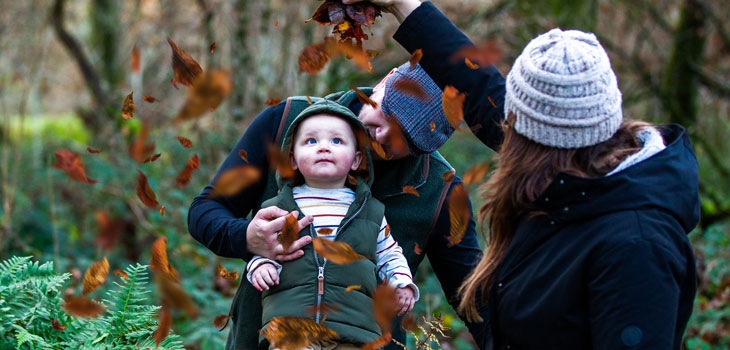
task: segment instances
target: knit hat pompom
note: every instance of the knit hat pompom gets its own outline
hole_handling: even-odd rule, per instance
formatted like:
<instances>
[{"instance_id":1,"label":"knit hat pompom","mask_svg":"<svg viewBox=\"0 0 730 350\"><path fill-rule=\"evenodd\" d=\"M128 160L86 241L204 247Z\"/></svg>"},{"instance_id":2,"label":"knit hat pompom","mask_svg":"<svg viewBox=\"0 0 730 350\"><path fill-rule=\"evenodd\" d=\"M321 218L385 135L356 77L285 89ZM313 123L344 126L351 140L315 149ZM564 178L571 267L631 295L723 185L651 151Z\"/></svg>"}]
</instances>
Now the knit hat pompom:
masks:
<instances>
[{"instance_id":1,"label":"knit hat pompom","mask_svg":"<svg viewBox=\"0 0 730 350\"><path fill-rule=\"evenodd\" d=\"M553 147L570 149L591 146L605 141L611 137L619 127L622 121L621 96L616 77L611 67L608 56L594 34L573 30L563 31L556 28L533 39L525 48L515 62L507 77L505 103L505 116L512 112L516 117L514 131L538 143Z\"/></svg>"},{"instance_id":2,"label":"knit hat pompom","mask_svg":"<svg viewBox=\"0 0 730 350\"><path fill-rule=\"evenodd\" d=\"M385 93L381 104L382 110L386 117L394 117L402 128L412 151L417 154L429 153L435 151L445 143L454 131L445 116L442 106L442 91L419 64L412 68L407 62L397 68L387 80L385 86ZM419 86L425 95L425 98L415 96L407 91L403 91L397 87L403 80L409 80Z\"/></svg>"}]
</instances>

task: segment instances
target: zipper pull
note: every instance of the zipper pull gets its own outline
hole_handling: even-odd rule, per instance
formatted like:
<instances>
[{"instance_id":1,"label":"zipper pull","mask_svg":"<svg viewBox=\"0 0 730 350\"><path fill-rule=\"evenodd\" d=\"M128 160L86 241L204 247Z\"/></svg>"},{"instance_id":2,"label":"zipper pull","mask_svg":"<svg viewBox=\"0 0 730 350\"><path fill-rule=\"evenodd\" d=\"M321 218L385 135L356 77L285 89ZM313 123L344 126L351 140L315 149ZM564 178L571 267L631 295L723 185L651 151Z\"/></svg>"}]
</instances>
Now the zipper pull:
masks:
<instances>
[{"instance_id":1,"label":"zipper pull","mask_svg":"<svg viewBox=\"0 0 730 350\"><path fill-rule=\"evenodd\" d=\"M323 295L323 291L324 287L323 285L324 277L324 267L318 267L318 277L317 275L318 283L318 293L319 295Z\"/></svg>"}]
</instances>

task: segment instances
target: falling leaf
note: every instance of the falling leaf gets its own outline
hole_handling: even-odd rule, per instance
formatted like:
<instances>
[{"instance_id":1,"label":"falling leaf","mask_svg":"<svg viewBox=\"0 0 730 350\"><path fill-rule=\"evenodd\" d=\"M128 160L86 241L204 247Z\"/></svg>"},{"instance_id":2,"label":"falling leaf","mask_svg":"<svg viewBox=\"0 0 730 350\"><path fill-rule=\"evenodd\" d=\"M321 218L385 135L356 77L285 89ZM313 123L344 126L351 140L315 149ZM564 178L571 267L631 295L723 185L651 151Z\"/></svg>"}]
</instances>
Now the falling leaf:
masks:
<instances>
[{"instance_id":1,"label":"falling leaf","mask_svg":"<svg viewBox=\"0 0 730 350\"><path fill-rule=\"evenodd\" d=\"M318 43L305 47L299 56L298 60L299 68L299 72L313 75L320 71L330 59L330 55L328 52L326 43Z\"/></svg>"},{"instance_id":2,"label":"falling leaf","mask_svg":"<svg viewBox=\"0 0 730 350\"><path fill-rule=\"evenodd\" d=\"M368 58L371 59L372 59L380 55L380 52L378 51L367 49L369 50L365 50L365 52Z\"/></svg>"},{"instance_id":3,"label":"falling leaf","mask_svg":"<svg viewBox=\"0 0 730 350\"><path fill-rule=\"evenodd\" d=\"M138 176L136 191L138 197L146 207L153 209L157 208L158 204L155 193L150 186L148 182L147 176L141 171L137 168Z\"/></svg>"},{"instance_id":4,"label":"falling leaf","mask_svg":"<svg viewBox=\"0 0 730 350\"><path fill-rule=\"evenodd\" d=\"M451 62L456 62L467 59L477 65L484 67L492 65L501 59L502 51L498 46L496 40L492 39L478 46L466 46L456 51L450 58Z\"/></svg>"},{"instance_id":5,"label":"falling leaf","mask_svg":"<svg viewBox=\"0 0 730 350\"><path fill-rule=\"evenodd\" d=\"M418 99L425 101L428 99L428 96L424 90L422 85L414 80L409 78L404 79L400 79L391 86L400 92L410 95Z\"/></svg>"},{"instance_id":6,"label":"falling leaf","mask_svg":"<svg viewBox=\"0 0 730 350\"><path fill-rule=\"evenodd\" d=\"M132 49L130 64L130 68L132 73L136 75L140 73L141 64L140 63L140 52L139 48L135 44Z\"/></svg>"},{"instance_id":7,"label":"falling leaf","mask_svg":"<svg viewBox=\"0 0 730 350\"><path fill-rule=\"evenodd\" d=\"M348 285L344 291L344 293L348 293L352 291L359 290L361 289L361 285Z\"/></svg>"},{"instance_id":8,"label":"falling leaf","mask_svg":"<svg viewBox=\"0 0 730 350\"><path fill-rule=\"evenodd\" d=\"M212 42L209 48L210 55L211 54L213 54L215 50L217 47L217 46L216 42Z\"/></svg>"},{"instance_id":9,"label":"falling leaf","mask_svg":"<svg viewBox=\"0 0 730 350\"><path fill-rule=\"evenodd\" d=\"M417 242L416 242L414 246L414 253L418 255L421 255L423 251L422 250Z\"/></svg>"},{"instance_id":10,"label":"falling leaf","mask_svg":"<svg viewBox=\"0 0 730 350\"><path fill-rule=\"evenodd\" d=\"M282 244L284 251L288 251L291 246L297 239L299 235L299 224L297 218L291 213L286 216L284 224L281 231L281 234L277 237L279 242Z\"/></svg>"},{"instance_id":11,"label":"falling leaf","mask_svg":"<svg viewBox=\"0 0 730 350\"><path fill-rule=\"evenodd\" d=\"M152 96L148 95L144 95L143 98L143 100L149 103L153 103L158 101L158 99Z\"/></svg>"},{"instance_id":12,"label":"falling leaf","mask_svg":"<svg viewBox=\"0 0 730 350\"><path fill-rule=\"evenodd\" d=\"M218 267L218 272L219 276L229 281L234 281L238 280L239 276L238 272L234 271L228 271L226 268L219 264Z\"/></svg>"},{"instance_id":13,"label":"falling leaf","mask_svg":"<svg viewBox=\"0 0 730 350\"><path fill-rule=\"evenodd\" d=\"M468 225L471 214L468 194L463 185L464 184L459 184L454 186L448 199L449 215L451 224L450 229L450 234L447 238L449 242L447 246L451 247L459 243L462 239Z\"/></svg>"},{"instance_id":14,"label":"falling leaf","mask_svg":"<svg viewBox=\"0 0 730 350\"><path fill-rule=\"evenodd\" d=\"M497 106L495 102L492 98L491 96L486 97L488 98L488 100L494 108L497 108Z\"/></svg>"},{"instance_id":15,"label":"falling leaf","mask_svg":"<svg viewBox=\"0 0 730 350\"><path fill-rule=\"evenodd\" d=\"M435 131L436 127L436 125L434 121L431 121L429 125L430 127L430 131L433 132Z\"/></svg>"},{"instance_id":16,"label":"falling leaf","mask_svg":"<svg viewBox=\"0 0 730 350\"><path fill-rule=\"evenodd\" d=\"M130 92L126 97L124 101L122 110L121 114L123 118L123 119L127 120L132 118L134 116L135 112L135 107L133 99L133 92Z\"/></svg>"},{"instance_id":17,"label":"falling leaf","mask_svg":"<svg viewBox=\"0 0 730 350\"><path fill-rule=\"evenodd\" d=\"M349 17L353 19L356 22L365 26L371 26L375 21L376 17L381 15L380 11L380 7L376 6L369 2L360 2L362 3L357 3L346 6L346 11Z\"/></svg>"},{"instance_id":18,"label":"falling leaf","mask_svg":"<svg viewBox=\"0 0 730 350\"><path fill-rule=\"evenodd\" d=\"M266 105L271 106L275 106L279 104L282 100L283 99L277 98L270 98L265 101L265 103Z\"/></svg>"},{"instance_id":19,"label":"falling leaf","mask_svg":"<svg viewBox=\"0 0 730 350\"><path fill-rule=\"evenodd\" d=\"M401 327L405 330L409 332L412 332L416 330L418 326L417 321L415 316L411 314L410 314L406 316L401 320Z\"/></svg>"},{"instance_id":20,"label":"falling leaf","mask_svg":"<svg viewBox=\"0 0 730 350\"><path fill-rule=\"evenodd\" d=\"M164 216L166 212L166 208L165 205L161 205L159 211L161 216Z\"/></svg>"},{"instance_id":21,"label":"falling leaf","mask_svg":"<svg viewBox=\"0 0 730 350\"><path fill-rule=\"evenodd\" d=\"M372 341L367 343L360 347L360 350L377 350L381 349L387 345L392 341L392 334L388 331L389 332L384 332L381 336L376 339Z\"/></svg>"},{"instance_id":22,"label":"falling leaf","mask_svg":"<svg viewBox=\"0 0 730 350\"><path fill-rule=\"evenodd\" d=\"M203 71L199 64L190 56L186 52L180 48L168 37L167 40L172 50L172 65L175 81L186 86L192 86L194 82Z\"/></svg>"},{"instance_id":23,"label":"falling leaf","mask_svg":"<svg viewBox=\"0 0 730 350\"><path fill-rule=\"evenodd\" d=\"M238 154L241 159L245 162L248 163L248 159L247 152L246 150L239 150Z\"/></svg>"},{"instance_id":24,"label":"falling leaf","mask_svg":"<svg viewBox=\"0 0 730 350\"><path fill-rule=\"evenodd\" d=\"M260 176L260 170L252 165L247 165L240 166L228 169L217 177L214 181L211 195L216 197L223 196L225 197L234 195L251 185L259 180Z\"/></svg>"},{"instance_id":25,"label":"falling leaf","mask_svg":"<svg viewBox=\"0 0 730 350\"><path fill-rule=\"evenodd\" d=\"M449 183L454 180L455 175L455 171L453 170L449 170L445 172L444 172L441 177L443 179L444 183Z\"/></svg>"},{"instance_id":26,"label":"falling leaf","mask_svg":"<svg viewBox=\"0 0 730 350\"><path fill-rule=\"evenodd\" d=\"M156 161L161 155L161 153L156 153L158 154L154 154L146 158L142 161L143 165L145 163L152 162Z\"/></svg>"},{"instance_id":27,"label":"falling leaf","mask_svg":"<svg viewBox=\"0 0 730 350\"><path fill-rule=\"evenodd\" d=\"M410 185L408 186L404 186L402 189L404 193L414 195L417 197L421 197L420 196L418 192L414 186L410 186Z\"/></svg>"},{"instance_id":28,"label":"falling leaf","mask_svg":"<svg viewBox=\"0 0 730 350\"><path fill-rule=\"evenodd\" d=\"M479 183L486 174L489 168L490 164L489 162L482 162L473 166L465 172L462 179L464 184L469 185Z\"/></svg>"},{"instance_id":29,"label":"falling leaf","mask_svg":"<svg viewBox=\"0 0 730 350\"><path fill-rule=\"evenodd\" d=\"M319 305L319 307L316 305L309 306L304 309L305 314L310 315L316 315L318 312L324 315L332 313L337 311L341 308L335 305L324 304L324 303Z\"/></svg>"},{"instance_id":30,"label":"falling leaf","mask_svg":"<svg viewBox=\"0 0 730 350\"><path fill-rule=\"evenodd\" d=\"M317 341L324 342L335 339L338 334L325 326L307 318L293 317L274 317L265 328L259 332L270 342L273 347L281 349L298 349L306 347Z\"/></svg>"},{"instance_id":31,"label":"falling leaf","mask_svg":"<svg viewBox=\"0 0 730 350\"><path fill-rule=\"evenodd\" d=\"M124 219L119 219L119 218L112 220L106 211L97 211L95 214L95 219L98 226L98 232L95 244L105 250L110 250L115 247L122 233L127 227Z\"/></svg>"},{"instance_id":32,"label":"falling leaf","mask_svg":"<svg viewBox=\"0 0 730 350\"><path fill-rule=\"evenodd\" d=\"M225 327L229 320L229 316L227 315L218 315L214 317L213 323L214 327L220 330L221 330Z\"/></svg>"},{"instance_id":33,"label":"falling leaf","mask_svg":"<svg viewBox=\"0 0 730 350\"><path fill-rule=\"evenodd\" d=\"M386 237L390 234L391 230L390 224L386 224L384 235L384 237Z\"/></svg>"},{"instance_id":34,"label":"falling leaf","mask_svg":"<svg viewBox=\"0 0 730 350\"><path fill-rule=\"evenodd\" d=\"M480 67L479 65L474 63L469 60L469 58L465 58L464 61L467 67L473 70L479 69Z\"/></svg>"},{"instance_id":35,"label":"falling leaf","mask_svg":"<svg viewBox=\"0 0 730 350\"><path fill-rule=\"evenodd\" d=\"M173 309L179 309L183 310L192 318L196 318L199 312L194 303L181 284L179 280L178 272L171 264L168 259L166 248L167 238L163 236L159 238L153 243L150 264L150 269L154 272L155 282L162 298L162 304L168 306Z\"/></svg>"},{"instance_id":36,"label":"falling leaf","mask_svg":"<svg viewBox=\"0 0 730 350\"><path fill-rule=\"evenodd\" d=\"M279 22L277 19L274 24L275 27L278 27L279 26Z\"/></svg>"},{"instance_id":37,"label":"falling leaf","mask_svg":"<svg viewBox=\"0 0 730 350\"><path fill-rule=\"evenodd\" d=\"M210 111L214 111L230 93L232 89L232 79L229 72L221 70L210 70L199 75L193 82L192 88L188 90L185 101L183 105L175 119L176 123L197 118Z\"/></svg>"},{"instance_id":38,"label":"falling leaf","mask_svg":"<svg viewBox=\"0 0 730 350\"><path fill-rule=\"evenodd\" d=\"M331 235L334 230L331 228L320 228L317 230L317 234L320 235Z\"/></svg>"},{"instance_id":39,"label":"falling leaf","mask_svg":"<svg viewBox=\"0 0 730 350\"><path fill-rule=\"evenodd\" d=\"M95 290L104 283L108 274L109 270L109 262L105 256L101 261L96 262L89 267L86 271L84 275L83 282L83 289L82 294L85 295Z\"/></svg>"},{"instance_id":40,"label":"falling leaf","mask_svg":"<svg viewBox=\"0 0 730 350\"><path fill-rule=\"evenodd\" d=\"M63 309L70 315L85 318L94 318L99 316L105 311L105 307L101 304L85 296L77 296L69 295L64 298Z\"/></svg>"},{"instance_id":41,"label":"falling leaf","mask_svg":"<svg viewBox=\"0 0 730 350\"><path fill-rule=\"evenodd\" d=\"M130 143L129 148L129 152L130 156L135 162L140 163L144 163L145 159L155 150L155 142L147 143L147 139L149 135L150 131L149 125L146 121L142 121L139 133L135 139Z\"/></svg>"},{"instance_id":42,"label":"falling leaf","mask_svg":"<svg viewBox=\"0 0 730 350\"><path fill-rule=\"evenodd\" d=\"M179 141L180 145L184 147L185 148L190 148L193 146L193 142L189 139L181 136L176 136L176 139Z\"/></svg>"},{"instance_id":43,"label":"falling leaf","mask_svg":"<svg viewBox=\"0 0 730 350\"><path fill-rule=\"evenodd\" d=\"M276 145L272 143L270 143L267 148L267 153L269 162L271 169L279 173L283 181L292 179L297 175L296 171L292 168L290 156L289 154Z\"/></svg>"},{"instance_id":44,"label":"falling leaf","mask_svg":"<svg viewBox=\"0 0 730 350\"><path fill-rule=\"evenodd\" d=\"M66 329L66 327L60 324L60 322L56 319L52 319L51 322L52 328L55 330L62 331Z\"/></svg>"},{"instance_id":45,"label":"falling leaf","mask_svg":"<svg viewBox=\"0 0 730 350\"><path fill-rule=\"evenodd\" d=\"M125 279L126 280L128 280L128 274L124 271L119 269L115 269L113 272L114 274L119 276Z\"/></svg>"},{"instance_id":46,"label":"falling leaf","mask_svg":"<svg viewBox=\"0 0 730 350\"><path fill-rule=\"evenodd\" d=\"M314 248L316 252L326 259L336 264L345 265L364 258L366 258L359 254L348 244L343 242L333 241L326 239L315 237L312 242Z\"/></svg>"},{"instance_id":47,"label":"falling leaf","mask_svg":"<svg viewBox=\"0 0 730 350\"><path fill-rule=\"evenodd\" d=\"M381 144L374 140L372 140L370 144L371 148L372 151L375 152L378 157L385 160L389 159L388 155L386 153L383 148Z\"/></svg>"},{"instance_id":48,"label":"falling leaf","mask_svg":"<svg viewBox=\"0 0 730 350\"><path fill-rule=\"evenodd\" d=\"M368 95L367 95L356 87L351 87L351 90L355 91L360 102L364 104L368 104L374 108L377 108L377 103L371 99L370 99Z\"/></svg>"},{"instance_id":49,"label":"falling leaf","mask_svg":"<svg viewBox=\"0 0 730 350\"><path fill-rule=\"evenodd\" d=\"M313 104L313 102L310 97L310 95L309 97L307 94L306 99L309 105Z\"/></svg>"},{"instance_id":50,"label":"falling leaf","mask_svg":"<svg viewBox=\"0 0 730 350\"><path fill-rule=\"evenodd\" d=\"M419 63L423 56L423 54L422 49L418 49L414 50L409 59L410 67L410 69L412 69Z\"/></svg>"},{"instance_id":51,"label":"falling leaf","mask_svg":"<svg viewBox=\"0 0 730 350\"><path fill-rule=\"evenodd\" d=\"M163 306L159 311L159 317L158 326L154 333L155 343L158 347L162 341L167 337L171 329L172 325L172 316L171 311L167 308Z\"/></svg>"},{"instance_id":52,"label":"falling leaf","mask_svg":"<svg viewBox=\"0 0 730 350\"><path fill-rule=\"evenodd\" d=\"M167 257L166 246L167 238L163 236L156 240L152 245L151 253L150 268L153 272L165 274L171 274L170 265Z\"/></svg>"},{"instance_id":53,"label":"falling leaf","mask_svg":"<svg viewBox=\"0 0 730 350\"><path fill-rule=\"evenodd\" d=\"M194 154L187 162L185 166L176 179L177 184L179 188L183 188L187 184L188 184L192 176L192 172L200 168L200 162L197 154Z\"/></svg>"},{"instance_id":54,"label":"falling leaf","mask_svg":"<svg viewBox=\"0 0 730 350\"><path fill-rule=\"evenodd\" d=\"M93 149L89 147L87 147L87 152L91 153L92 154L98 154L102 152L102 150L100 149Z\"/></svg>"},{"instance_id":55,"label":"falling leaf","mask_svg":"<svg viewBox=\"0 0 730 350\"><path fill-rule=\"evenodd\" d=\"M454 129L459 129L460 124L463 119L463 106L466 96L465 94L460 92L452 86L446 86L443 92L442 99L442 104L445 116Z\"/></svg>"},{"instance_id":56,"label":"falling leaf","mask_svg":"<svg viewBox=\"0 0 730 350\"><path fill-rule=\"evenodd\" d=\"M392 327L392 323L397 313L397 304L398 306L397 296L394 288L385 283L380 283L376 288L372 295L373 299L373 312L376 322L379 326L382 332L385 333L390 331Z\"/></svg>"},{"instance_id":57,"label":"falling leaf","mask_svg":"<svg viewBox=\"0 0 730 350\"><path fill-rule=\"evenodd\" d=\"M66 173L70 179L87 184L94 184L98 182L88 178L85 173L83 162L80 155L68 150L62 149L54 151L54 155L57 161L53 165L53 167Z\"/></svg>"}]
</instances>

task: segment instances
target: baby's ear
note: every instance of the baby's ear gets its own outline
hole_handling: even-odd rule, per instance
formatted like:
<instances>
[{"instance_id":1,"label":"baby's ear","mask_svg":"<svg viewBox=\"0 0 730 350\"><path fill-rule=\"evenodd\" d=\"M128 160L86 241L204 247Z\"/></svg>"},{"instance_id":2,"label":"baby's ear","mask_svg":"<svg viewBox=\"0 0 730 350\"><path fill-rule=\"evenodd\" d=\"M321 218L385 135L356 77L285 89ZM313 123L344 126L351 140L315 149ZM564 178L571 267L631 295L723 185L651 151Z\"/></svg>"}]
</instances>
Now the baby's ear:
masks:
<instances>
[{"instance_id":1,"label":"baby's ear","mask_svg":"<svg viewBox=\"0 0 730 350\"><path fill-rule=\"evenodd\" d=\"M298 168L296 161L294 157L293 152L290 152L289 156L290 158L290 163L291 167L293 170L297 170Z\"/></svg>"},{"instance_id":2,"label":"baby's ear","mask_svg":"<svg viewBox=\"0 0 730 350\"><path fill-rule=\"evenodd\" d=\"M358 168L362 160L362 153L361 151L357 151L353 160L353 162L351 166L351 170L356 171Z\"/></svg>"}]
</instances>

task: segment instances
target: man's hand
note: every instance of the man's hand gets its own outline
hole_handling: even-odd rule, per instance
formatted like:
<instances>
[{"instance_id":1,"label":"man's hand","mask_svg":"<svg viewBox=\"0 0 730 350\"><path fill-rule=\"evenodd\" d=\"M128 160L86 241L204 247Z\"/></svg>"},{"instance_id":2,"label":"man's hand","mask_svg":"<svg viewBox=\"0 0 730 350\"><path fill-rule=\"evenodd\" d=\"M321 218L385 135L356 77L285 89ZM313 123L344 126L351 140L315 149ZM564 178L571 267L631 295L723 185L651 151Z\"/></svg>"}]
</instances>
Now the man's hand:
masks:
<instances>
[{"instance_id":1,"label":"man's hand","mask_svg":"<svg viewBox=\"0 0 730 350\"><path fill-rule=\"evenodd\" d=\"M251 274L251 283L256 289L260 291L267 290L271 287L279 284L279 276L277 267L270 263L261 263Z\"/></svg>"},{"instance_id":2,"label":"man's hand","mask_svg":"<svg viewBox=\"0 0 730 350\"><path fill-rule=\"evenodd\" d=\"M402 23L404 19L420 5L420 0L368 0L372 3L379 6L386 12L393 14L400 23ZM353 4L367 0L342 0L343 4Z\"/></svg>"},{"instance_id":3,"label":"man's hand","mask_svg":"<svg viewBox=\"0 0 730 350\"><path fill-rule=\"evenodd\" d=\"M300 238L292 244L288 251L284 251L283 247L277 238L284 225L286 216L291 212L289 212L274 206L260 209L251 221L247 229L246 235L248 252L279 261L289 261L300 257L304 254L301 248L310 243L312 238L308 235ZM314 219L310 216L306 216L298 221L300 231L309 225ZM297 217L299 213L292 210L291 214Z\"/></svg>"},{"instance_id":4,"label":"man's hand","mask_svg":"<svg viewBox=\"0 0 730 350\"><path fill-rule=\"evenodd\" d=\"M396 289L395 292L398 303L398 316L401 316L409 312L413 309L415 302L415 295L413 289L407 286L405 287Z\"/></svg>"}]
</instances>

